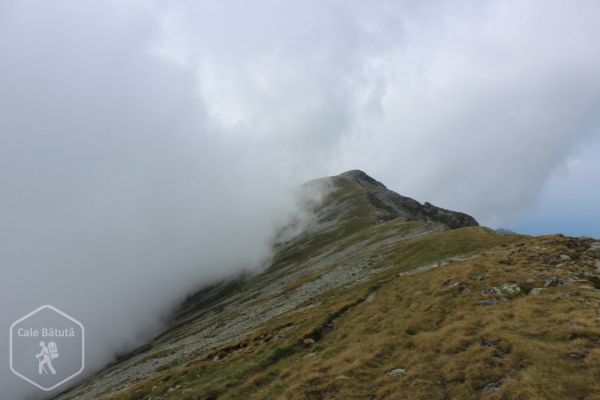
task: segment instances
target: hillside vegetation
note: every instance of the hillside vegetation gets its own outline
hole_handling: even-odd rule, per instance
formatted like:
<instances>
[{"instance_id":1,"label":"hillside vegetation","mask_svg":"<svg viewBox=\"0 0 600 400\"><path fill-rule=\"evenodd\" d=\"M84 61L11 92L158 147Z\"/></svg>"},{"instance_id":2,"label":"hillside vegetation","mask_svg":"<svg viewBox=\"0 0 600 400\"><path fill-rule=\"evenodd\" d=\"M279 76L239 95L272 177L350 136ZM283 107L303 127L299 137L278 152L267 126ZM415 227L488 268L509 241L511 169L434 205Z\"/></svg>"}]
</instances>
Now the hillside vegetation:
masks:
<instances>
[{"instance_id":1,"label":"hillside vegetation","mask_svg":"<svg viewBox=\"0 0 600 400\"><path fill-rule=\"evenodd\" d=\"M58 398L70 399L281 399L600 399L600 243L591 239L556 236L532 237L499 234L477 225L473 218L399 196L357 170L327 180L333 189L315 211L315 222L301 235L277 246L272 266L260 275L242 277L203 290L187 301L170 329L147 346Z\"/></svg>"}]
</instances>

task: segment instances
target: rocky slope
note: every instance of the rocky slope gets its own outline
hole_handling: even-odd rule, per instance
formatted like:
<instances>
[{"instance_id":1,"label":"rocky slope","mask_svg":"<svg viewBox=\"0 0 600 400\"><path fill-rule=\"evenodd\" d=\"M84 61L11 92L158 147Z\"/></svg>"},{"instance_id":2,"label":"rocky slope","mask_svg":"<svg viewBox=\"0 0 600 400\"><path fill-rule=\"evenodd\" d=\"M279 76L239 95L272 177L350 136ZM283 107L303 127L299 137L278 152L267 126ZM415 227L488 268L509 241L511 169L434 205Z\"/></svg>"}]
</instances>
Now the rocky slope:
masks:
<instances>
[{"instance_id":1,"label":"rocky slope","mask_svg":"<svg viewBox=\"0 0 600 400\"><path fill-rule=\"evenodd\" d=\"M314 209L314 217L303 233L276 245L272 265L261 274L244 276L206 288L186 301L168 330L147 345L56 399L540 399L600 399L600 243L588 238L569 238L560 236L530 237L497 234L479 226L473 218L398 195L360 171L351 171L308 184L329 186L331 192Z\"/></svg>"}]
</instances>

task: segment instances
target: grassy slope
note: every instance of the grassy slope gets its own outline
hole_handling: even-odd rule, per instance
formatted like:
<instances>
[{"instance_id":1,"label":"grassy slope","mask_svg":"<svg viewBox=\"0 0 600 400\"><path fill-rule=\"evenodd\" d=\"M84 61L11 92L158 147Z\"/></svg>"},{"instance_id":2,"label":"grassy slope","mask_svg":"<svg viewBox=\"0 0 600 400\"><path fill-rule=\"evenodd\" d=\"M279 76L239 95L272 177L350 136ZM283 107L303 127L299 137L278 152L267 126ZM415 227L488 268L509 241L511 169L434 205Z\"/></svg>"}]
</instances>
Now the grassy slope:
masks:
<instances>
[{"instance_id":1,"label":"grassy slope","mask_svg":"<svg viewBox=\"0 0 600 400\"><path fill-rule=\"evenodd\" d=\"M600 393L600 350L598 346L600 331L597 324L598 296L592 288L579 288L583 283L548 288L536 296L523 294L490 306L480 306L482 289L514 281L526 292L533 287L543 287L543 281L551 275L566 279L570 277L569 265L556 267L558 254L578 255L570 239L558 237L528 238L495 236L481 228L467 228L443 232L401 244L385 255L385 267L380 274L349 291L341 289L322 295L320 306L271 321L250 337L179 368L173 369L131 388L117 399L143 399L154 395L164 399L278 399L401 399L464 399L479 398L502 399L547 399L594 398L592 393ZM453 256L477 251L476 256L410 275L398 275L414 268ZM385 372L394 368L406 368L407 373L388 377Z\"/></svg>"},{"instance_id":2,"label":"grassy slope","mask_svg":"<svg viewBox=\"0 0 600 400\"><path fill-rule=\"evenodd\" d=\"M546 288L538 295L526 295L533 287L544 287L544 280L552 276L566 280L586 266L578 258L584 246L575 240L561 237L542 237L498 236L483 228L464 228L440 232L384 246L367 256L377 261L372 266L378 273L351 287L337 287L309 300L298 310L270 320L238 340L220 348L183 359L131 386L111 398L115 400L154 399L370 399L593 399L600 390L600 329L597 321L599 297L588 281ZM395 221L372 225L380 217L358 185L341 179L336 190L326 200L320 218L338 220L331 228L307 235L291 247L283 247L269 272L273 277L317 254L335 253L358 243L375 243L423 229L426 223ZM481 290L507 282L517 283L523 292L492 305L483 307ZM282 291L283 296L318 278L322 272L303 274ZM559 263L559 254L570 254L573 260ZM396 368L406 370L389 377L386 372ZM350 262L353 254L342 262Z\"/></svg>"}]
</instances>

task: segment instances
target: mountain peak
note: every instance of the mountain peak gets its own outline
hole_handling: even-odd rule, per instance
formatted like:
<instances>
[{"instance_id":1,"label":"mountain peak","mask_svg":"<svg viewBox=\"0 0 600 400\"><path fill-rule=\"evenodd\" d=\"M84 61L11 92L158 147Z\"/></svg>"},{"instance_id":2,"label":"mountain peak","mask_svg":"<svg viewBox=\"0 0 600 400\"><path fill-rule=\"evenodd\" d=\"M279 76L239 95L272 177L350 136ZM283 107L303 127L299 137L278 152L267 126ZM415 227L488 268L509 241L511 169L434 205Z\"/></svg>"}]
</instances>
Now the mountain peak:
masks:
<instances>
[{"instance_id":1,"label":"mountain peak","mask_svg":"<svg viewBox=\"0 0 600 400\"><path fill-rule=\"evenodd\" d=\"M385 187L382 183L376 180L363 171L358 169L354 170L350 170L342 173L337 177L350 179L360 184L366 185L365 184L378 186Z\"/></svg>"},{"instance_id":2,"label":"mountain peak","mask_svg":"<svg viewBox=\"0 0 600 400\"><path fill-rule=\"evenodd\" d=\"M375 218L375 224L398 218L407 221L421 221L438 222L452 229L463 227L478 226L477 221L472 217L464 213L449 210L435 206L429 202L421 203L409 197L403 196L389 189L385 185L373 178L363 171L359 170L350 170L335 176L327 178L332 185L333 189L329 199L345 199L335 204L347 209L349 204L353 204L371 211ZM364 210L354 210L354 211L364 213Z\"/></svg>"}]
</instances>

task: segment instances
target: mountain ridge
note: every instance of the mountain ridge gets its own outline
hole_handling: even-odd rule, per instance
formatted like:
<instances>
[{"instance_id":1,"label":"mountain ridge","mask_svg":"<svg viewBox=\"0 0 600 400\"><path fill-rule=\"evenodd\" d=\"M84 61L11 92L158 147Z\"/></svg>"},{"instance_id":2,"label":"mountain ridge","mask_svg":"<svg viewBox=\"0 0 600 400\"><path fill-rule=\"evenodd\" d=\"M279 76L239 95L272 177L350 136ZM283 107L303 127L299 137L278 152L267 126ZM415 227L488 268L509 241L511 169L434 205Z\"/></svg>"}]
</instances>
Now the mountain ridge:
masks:
<instances>
[{"instance_id":1,"label":"mountain ridge","mask_svg":"<svg viewBox=\"0 0 600 400\"><path fill-rule=\"evenodd\" d=\"M598 386L592 377L599 373L600 350L593 343L600 335L597 317L600 295L600 244L591 239L556 236L533 238L520 235L500 235L479 225L471 216L421 203L395 193L361 171L355 170L309 183L329 188L323 198L311 207L313 218L300 234L276 244L272 264L261 273L244 275L206 287L186 300L168 328L154 340L56 398L61 399L292 399L413 399L478 398L500 399L587 398ZM541 305L552 310L556 324L548 322ZM536 329L544 332L541 337L532 334ZM564 375L557 379L554 368ZM582 372L572 372L575 364Z\"/></svg>"},{"instance_id":2,"label":"mountain ridge","mask_svg":"<svg viewBox=\"0 0 600 400\"><path fill-rule=\"evenodd\" d=\"M455 228L479 225L477 221L469 215L437 207L428 202L422 204L411 198L399 194L388 189L385 185L371 177L361 170L351 170L331 178L336 179L350 178L365 188L367 195L374 206L382 208L389 213L383 220L402 218L408 221L413 220L436 221L444 224L451 228Z\"/></svg>"}]
</instances>

